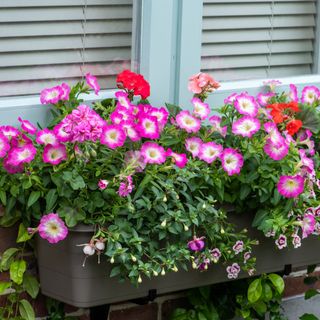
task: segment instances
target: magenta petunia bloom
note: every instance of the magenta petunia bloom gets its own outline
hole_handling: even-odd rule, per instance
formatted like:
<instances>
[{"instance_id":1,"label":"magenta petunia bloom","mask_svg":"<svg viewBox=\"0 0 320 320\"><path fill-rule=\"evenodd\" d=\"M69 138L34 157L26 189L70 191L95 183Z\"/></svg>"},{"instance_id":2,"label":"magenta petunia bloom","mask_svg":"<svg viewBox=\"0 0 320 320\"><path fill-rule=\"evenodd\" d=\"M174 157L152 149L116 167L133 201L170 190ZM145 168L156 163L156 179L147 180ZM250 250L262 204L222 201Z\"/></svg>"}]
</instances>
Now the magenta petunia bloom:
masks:
<instances>
[{"instance_id":1,"label":"magenta petunia bloom","mask_svg":"<svg viewBox=\"0 0 320 320\"><path fill-rule=\"evenodd\" d=\"M275 242L275 243L280 250L286 247L287 247L287 237L284 235L280 235L278 239Z\"/></svg>"},{"instance_id":2,"label":"magenta petunia bloom","mask_svg":"<svg viewBox=\"0 0 320 320\"><path fill-rule=\"evenodd\" d=\"M217 144L214 142L206 142L208 143L203 143L200 148L200 151L198 157L202 160L210 164L215 161L218 157L220 157L223 151L223 147L221 145Z\"/></svg>"},{"instance_id":3,"label":"magenta petunia bloom","mask_svg":"<svg viewBox=\"0 0 320 320\"><path fill-rule=\"evenodd\" d=\"M126 135L124 131L120 126L114 125L108 125L103 128L103 129L100 140L101 144L107 145L110 149L114 149L120 147L124 145L126 139Z\"/></svg>"},{"instance_id":4,"label":"magenta petunia bloom","mask_svg":"<svg viewBox=\"0 0 320 320\"><path fill-rule=\"evenodd\" d=\"M289 86L290 90L288 95L290 99L291 100L295 102L298 102L299 101L297 88L294 84L290 84Z\"/></svg>"},{"instance_id":5,"label":"magenta petunia bloom","mask_svg":"<svg viewBox=\"0 0 320 320\"><path fill-rule=\"evenodd\" d=\"M15 147L11 149L8 153L8 161L13 165L18 165L22 163L29 163L34 159L37 152L37 149L31 144L26 144L26 145L19 148Z\"/></svg>"},{"instance_id":6,"label":"magenta petunia bloom","mask_svg":"<svg viewBox=\"0 0 320 320\"><path fill-rule=\"evenodd\" d=\"M100 179L98 182L98 186L100 190L102 190L106 189L109 183L109 182L108 180Z\"/></svg>"},{"instance_id":7,"label":"magenta petunia bloom","mask_svg":"<svg viewBox=\"0 0 320 320\"><path fill-rule=\"evenodd\" d=\"M47 88L41 91L40 96L40 100L41 104L54 104L58 103L61 97L65 95L64 91L65 90L60 87L62 86L54 86L56 87L48 88Z\"/></svg>"},{"instance_id":8,"label":"magenta petunia bloom","mask_svg":"<svg viewBox=\"0 0 320 320\"><path fill-rule=\"evenodd\" d=\"M182 168L184 168L186 165L188 161L186 154L181 154L173 152L170 148L167 151L167 155L168 157L172 157L173 161L177 167Z\"/></svg>"},{"instance_id":9,"label":"magenta petunia bloom","mask_svg":"<svg viewBox=\"0 0 320 320\"><path fill-rule=\"evenodd\" d=\"M7 156L3 161L3 167L9 174L13 174L20 173L24 171L24 165L23 163L17 164L19 165L10 162L10 160Z\"/></svg>"},{"instance_id":10,"label":"magenta petunia bloom","mask_svg":"<svg viewBox=\"0 0 320 320\"><path fill-rule=\"evenodd\" d=\"M221 136L225 137L227 133L227 126L225 126L221 127L221 121L222 121L221 117L217 116L212 116L209 118L209 122L212 126L211 130L214 132L216 132L220 133Z\"/></svg>"},{"instance_id":11,"label":"magenta petunia bloom","mask_svg":"<svg viewBox=\"0 0 320 320\"><path fill-rule=\"evenodd\" d=\"M145 142L142 146L140 151L145 163L156 164L161 164L165 162L166 160L166 152L163 147L157 144L158 143L149 142Z\"/></svg>"},{"instance_id":12,"label":"magenta petunia bloom","mask_svg":"<svg viewBox=\"0 0 320 320\"><path fill-rule=\"evenodd\" d=\"M40 223L38 227L39 234L41 238L45 239L50 243L54 244L65 239L66 238L68 234L68 230L64 223L57 214L53 213L51 213L46 215L41 218Z\"/></svg>"},{"instance_id":13,"label":"magenta petunia bloom","mask_svg":"<svg viewBox=\"0 0 320 320\"><path fill-rule=\"evenodd\" d=\"M274 95L275 97L275 93L271 92L267 92L269 93L259 93L257 96L257 101L260 105L264 107L268 105L270 100Z\"/></svg>"},{"instance_id":14,"label":"magenta petunia bloom","mask_svg":"<svg viewBox=\"0 0 320 320\"><path fill-rule=\"evenodd\" d=\"M222 166L225 172L230 176L235 174L239 174L244 163L243 156L238 152L234 149L230 148L225 148L221 156L221 158Z\"/></svg>"},{"instance_id":15,"label":"magenta petunia bloom","mask_svg":"<svg viewBox=\"0 0 320 320\"><path fill-rule=\"evenodd\" d=\"M121 91L117 91L115 94L116 99L117 97L118 102L117 106L121 106L128 110L130 110L132 107L132 105L128 97L128 94L125 92Z\"/></svg>"},{"instance_id":16,"label":"magenta petunia bloom","mask_svg":"<svg viewBox=\"0 0 320 320\"><path fill-rule=\"evenodd\" d=\"M134 186L133 183L132 176L129 176L125 178L125 181L121 182L119 187L118 192L119 196L124 197L128 196L133 190Z\"/></svg>"},{"instance_id":17,"label":"magenta petunia bloom","mask_svg":"<svg viewBox=\"0 0 320 320\"><path fill-rule=\"evenodd\" d=\"M10 140L15 137L18 137L20 135L20 131L16 128L11 126L0 126L0 133L1 133L5 136Z\"/></svg>"},{"instance_id":18,"label":"magenta petunia bloom","mask_svg":"<svg viewBox=\"0 0 320 320\"><path fill-rule=\"evenodd\" d=\"M302 234L302 238L306 238L307 237L314 232L316 224L316 220L314 215L310 214L305 214L301 222Z\"/></svg>"},{"instance_id":19,"label":"magenta petunia bloom","mask_svg":"<svg viewBox=\"0 0 320 320\"><path fill-rule=\"evenodd\" d=\"M243 241L239 240L238 240L233 247L233 252L234 250L235 254L237 254L241 253L244 249L244 245Z\"/></svg>"},{"instance_id":20,"label":"magenta petunia bloom","mask_svg":"<svg viewBox=\"0 0 320 320\"><path fill-rule=\"evenodd\" d=\"M210 112L210 108L208 104L203 102L198 98L193 98L191 101L194 107L193 114L202 120L205 120L208 116Z\"/></svg>"},{"instance_id":21,"label":"magenta petunia bloom","mask_svg":"<svg viewBox=\"0 0 320 320\"><path fill-rule=\"evenodd\" d=\"M311 176L315 176L315 171L314 160L310 158L307 157L306 152L304 149L300 149L299 151L300 159L301 159L300 163L301 167L307 171Z\"/></svg>"},{"instance_id":22,"label":"magenta petunia bloom","mask_svg":"<svg viewBox=\"0 0 320 320\"><path fill-rule=\"evenodd\" d=\"M1 158L5 157L7 153L10 149L10 144L9 140L5 135L0 132L0 158Z\"/></svg>"},{"instance_id":23,"label":"magenta petunia bloom","mask_svg":"<svg viewBox=\"0 0 320 320\"><path fill-rule=\"evenodd\" d=\"M239 113L243 115L246 115L252 117L256 117L258 113L259 107L254 97L247 94L248 93L243 93L239 95L238 95L235 100L234 102L234 106Z\"/></svg>"},{"instance_id":24,"label":"magenta petunia bloom","mask_svg":"<svg viewBox=\"0 0 320 320\"><path fill-rule=\"evenodd\" d=\"M265 130L268 134L268 136L272 144L279 145L284 144L286 143L285 139L281 134L277 127L277 125L273 122L268 122L264 124L264 128Z\"/></svg>"},{"instance_id":25,"label":"magenta petunia bloom","mask_svg":"<svg viewBox=\"0 0 320 320\"><path fill-rule=\"evenodd\" d=\"M23 130L28 133L32 135L36 133L37 129L30 121L26 120L23 120L20 116L18 119L21 124L21 126L22 130Z\"/></svg>"},{"instance_id":26,"label":"magenta petunia bloom","mask_svg":"<svg viewBox=\"0 0 320 320\"><path fill-rule=\"evenodd\" d=\"M97 78L89 73L88 72L85 76L87 84L94 90L96 95L98 95L99 91L100 91L100 87L98 83Z\"/></svg>"},{"instance_id":27,"label":"magenta petunia bloom","mask_svg":"<svg viewBox=\"0 0 320 320\"><path fill-rule=\"evenodd\" d=\"M303 88L302 93L301 102L304 103L308 104L312 104L318 100L319 100L320 96L320 92L318 88L315 86L307 86Z\"/></svg>"},{"instance_id":28,"label":"magenta petunia bloom","mask_svg":"<svg viewBox=\"0 0 320 320\"><path fill-rule=\"evenodd\" d=\"M189 111L182 111L176 115L176 122L178 126L182 129L183 129L189 133L195 133L199 131L201 127L201 121L197 118L191 115Z\"/></svg>"},{"instance_id":29,"label":"magenta petunia bloom","mask_svg":"<svg viewBox=\"0 0 320 320\"><path fill-rule=\"evenodd\" d=\"M135 142L141 140L141 137L136 128L136 123L135 125L134 121L126 120L127 121L122 121L120 125L123 130L124 130L126 134L130 139L131 140Z\"/></svg>"},{"instance_id":30,"label":"magenta petunia bloom","mask_svg":"<svg viewBox=\"0 0 320 320\"><path fill-rule=\"evenodd\" d=\"M69 97L71 89L69 85L67 83L63 83L60 85L61 91L60 100L65 101L69 100Z\"/></svg>"},{"instance_id":31,"label":"magenta petunia bloom","mask_svg":"<svg viewBox=\"0 0 320 320\"><path fill-rule=\"evenodd\" d=\"M136 127L137 130L140 136L145 138L154 139L158 139L160 136L160 132L158 124L158 120L157 117L153 116L145 115L140 115L138 118L138 123Z\"/></svg>"},{"instance_id":32,"label":"magenta petunia bloom","mask_svg":"<svg viewBox=\"0 0 320 320\"><path fill-rule=\"evenodd\" d=\"M274 144L271 139L267 139L266 143L264 146L264 152L271 158L276 161L281 160L288 154L289 150L289 146L285 142L280 144Z\"/></svg>"},{"instance_id":33,"label":"magenta petunia bloom","mask_svg":"<svg viewBox=\"0 0 320 320\"><path fill-rule=\"evenodd\" d=\"M299 175L294 175L296 176L281 176L277 185L278 192L283 196L287 198L294 198L299 196L304 190L304 178Z\"/></svg>"},{"instance_id":34,"label":"magenta petunia bloom","mask_svg":"<svg viewBox=\"0 0 320 320\"><path fill-rule=\"evenodd\" d=\"M165 126L167 122L169 117L169 113L164 107L158 108L151 107L148 113L148 114L157 118L158 124L160 129L162 130Z\"/></svg>"},{"instance_id":35,"label":"magenta petunia bloom","mask_svg":"<svg viewBox=\"0 0 320 320\"><path fill-rule=\"evenodd\" d=\"M204 237L198 238L195 236L194 235L193 240L189 241L188 244L187 243L189 249L196 252L199 251L201 251L205 246L205 242L203 241Z\"/></svg>"},{"instance_id":36,"label":"magenta petunia bloom","mask_svg":"<svg viewBox=\"0 0 320 320\"><path fill-rule=\"evenodd\" d=\"M197 157L199 154L202 143L203 143L201 139L197 137L190 137L192 138L187 138L185 144L186 150L190 152L190 154L191 152L193 157Z\"/></svg>"},{"instance_id":37,"label":"magenta petunia bloom","mask_svg":"<svg viewBox=\"0 0 320 320\"><path fill-rule=\"evenodd\" d=\"M258 119L248 116L243 116L243 117L235 121L232 125L232 133L236 135L242 135L240 136L251 138L254 134L260 130L260 122Z\"/></svg>"},{"instance_id":38,"label":"magenta petunia bloom","mask_svg":"<svg viewBox=\"0 0 320 320\"><path fill-rule=\"evenodd\" d=\"M224 100L224 104L228 105L227 104L233 105L231 104L233 104L235 100L238 95L237 93L233 93L230 95L225 99Z\"/></svg>"},{"instance_id":39,"label":"magenta petunia bloom","mask_svg":"<svg viewBox=\"0 0 320 320\"><path fill-rule=\"evenodd\" d=\"M38 131L36 137L36 142L39 144L49 145L48 144L54 145L58 143L58 140L53 131L50 130L46 128L45 129Z\"/></svg>"},{"instance_id":40,"label":"magenta petunia bloom","mask_svg":"<svg viewBox=\"0 0 320 320\"><path fill-rule=\"evenodd\" d=\"M43 153L43 162L52 164L53 165L57 165L61 163L63 161L67 159L67 153L65 145L61 144L57 144L53 145L49 144L45 146Z\"/></svg>"}]
</instances>

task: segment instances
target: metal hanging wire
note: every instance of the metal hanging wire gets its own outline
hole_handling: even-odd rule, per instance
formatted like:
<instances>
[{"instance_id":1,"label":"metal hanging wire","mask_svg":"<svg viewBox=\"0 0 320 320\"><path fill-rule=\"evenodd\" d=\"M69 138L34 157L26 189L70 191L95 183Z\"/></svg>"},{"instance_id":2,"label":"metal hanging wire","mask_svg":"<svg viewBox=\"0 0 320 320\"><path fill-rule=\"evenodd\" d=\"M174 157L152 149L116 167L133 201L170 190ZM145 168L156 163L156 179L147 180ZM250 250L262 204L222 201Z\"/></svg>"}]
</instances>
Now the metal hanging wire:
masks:
<instances>
[{"instance_id":1,"label":"metal hanging wire","mask_svg":"<svg viewBox=\"0 0 320 320\"><path fill-rule=\"evenodd\" d=\"M86 51L85 53L86 47L86 40L87 22L87 10L88 4L87 0L84 0L83 6L82 7L83 19L81 20L82 34L81 39L82 47L80 52L81 58L82 63L80 68L81 70L82 76L82 80L84 79L85 73L85 65L86 61L85 57Z\"/></svg>"},{"instance_id":2,"label":"metal hanging wire","mask_svg":"<svg viewBox=\"0 0 320 320\"><path fill-rule=\"evenodd\" d=\"M269 17L270 21L270 27L269 32L270 42L267 43L268 47L267 63L268 63L266 72L269 79L270 75L271 67L272 51L273 43L274 23L274 18L275 4L274 0L272 0L271 5L271 16Z\"/></svg>"}]
</instances>

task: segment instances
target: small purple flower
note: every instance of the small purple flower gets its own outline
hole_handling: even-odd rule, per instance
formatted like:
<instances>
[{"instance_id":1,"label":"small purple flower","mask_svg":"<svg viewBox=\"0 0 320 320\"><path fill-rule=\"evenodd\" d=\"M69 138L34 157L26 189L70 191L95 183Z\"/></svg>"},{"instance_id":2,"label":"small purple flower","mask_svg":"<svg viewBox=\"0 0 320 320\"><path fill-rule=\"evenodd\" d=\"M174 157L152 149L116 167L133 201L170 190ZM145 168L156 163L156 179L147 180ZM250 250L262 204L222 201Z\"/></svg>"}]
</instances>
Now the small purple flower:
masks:
<instances>
[{"instance_id":1,"label":"small purple flower","mask_svg":"<svg viewBox=\"0 0 320 320\"><path fill-rule=\"evenodd\" d=\"M284 235L280 235L278 239L275 242L275 243L280 250L286 247L287 247L287 237Z\"/></svg>"},{"instance_id":2,"label":"small purple flower","mask_svg":"<svg viewBox=\"0 0 320 320\"><path fill-rule=\"evenodd\" d=\"M251 257L251 252L249 251L245 253L244 256L244 262L246 263Z\"/></svg>"},{"instance_id":3,"label":"small purple flower","mask_svg":"<svg viewBox=\"0 0 320 320\"><path fill-rule=\"evenodd\" d=\"M213 262L216 263L218 262L221 256L221 253L219 249L217 248L213 248L215 249L211 250L211 254L213 259Z\"/></svg>"},{"instance_id":4,"label":"small purple flower","mask_svg":"<svg viewBox=\"0 0 320 320\"><path fill-rule=\"evenodd\" d=\"M233 247L233 249L236 255L237 254L238 254L244 250L244 245L243 241L238 240Z\"/></svg>"},{"instance_id":5,"label":"small purple flower","mask_svg":"<svg viewBox=\"0 0 320 320\"><path fill-rule=\"evenodd\" d=\"M195 261L196 264L198 269L202 271L207 270L210 263L210 259L206 258L205 258L201 261L200 262L197 258Z\"/></svg>"},{"instance_id":6,"label":"small purple flower","mask_svg":"<svg viewBox=\"0 0 320 320\"><path fill-rule=\"evenodd\" d=\"M292 239L292 243L294 247L295 248L299 248L301 245L301 238L296 234L295 234Z\"/></svg>"},{"instance_id":7,"label":"small purple flower","mask_svg":"<svg viewBox=\"0 0 320 320\"><path fill-rule=\"evenodd\" d=\"M235 279L237 278L239 273L240 273L241 268L240 267L237 263L233 263L232 265L227 267L226 270L228 274L228 278L231 279Z\"/></svg>"},{"instance_id":8,"label":"small purple flower","mask_svg":"<svg viewBox=\"0 0 320 320\"><path fill-rule=\"evenodd\" d=\"M196 252L199 251L201 251L205 246L205 242L202 240L206 237L197 238L195 235L193 238L193 240L189 241L188 244L187 243L189 249Z\"/></svg>"}]
</instances>

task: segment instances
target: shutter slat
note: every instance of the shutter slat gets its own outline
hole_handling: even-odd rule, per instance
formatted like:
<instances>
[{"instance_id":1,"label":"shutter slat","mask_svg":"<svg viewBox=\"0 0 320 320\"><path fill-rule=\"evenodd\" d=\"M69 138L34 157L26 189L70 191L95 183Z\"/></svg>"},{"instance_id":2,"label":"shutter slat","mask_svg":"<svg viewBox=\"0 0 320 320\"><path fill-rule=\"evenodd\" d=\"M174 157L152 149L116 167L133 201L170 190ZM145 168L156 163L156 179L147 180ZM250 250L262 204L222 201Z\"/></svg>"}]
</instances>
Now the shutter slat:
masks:
<instances>
[{"instance_id":1,"label":"shutter slat","mask_svg":"<svg viewBox=\"0 0 320 320\"><path fill-rule=\"evenodd\" d=\"M278 2L314 2L317 0L245 0L247 1L239 0L232 0L228 2L235 3L244 3L242 2L251 3L259 3L263 2L267 3ZM203 0L204 5L205 4L222 3L226 3L226 1L224 0Z\"/></svg>"},{"instance_id":2,"label":"shutter slat","mask_svg":"<svg viewBox=\"0 0 320 320\"><path fill-rule=\"evenodd\" d=\"M16 7L20 8L25 7L23 8L30 7L41 7L64 6L80 6L84 5L84 0L29 0L12 0L8 1L4 1L0 4L0 8L12 8ZM86 0L87 5L123 5L132 4L132 0Z\"/></svg>"}]
</instances>

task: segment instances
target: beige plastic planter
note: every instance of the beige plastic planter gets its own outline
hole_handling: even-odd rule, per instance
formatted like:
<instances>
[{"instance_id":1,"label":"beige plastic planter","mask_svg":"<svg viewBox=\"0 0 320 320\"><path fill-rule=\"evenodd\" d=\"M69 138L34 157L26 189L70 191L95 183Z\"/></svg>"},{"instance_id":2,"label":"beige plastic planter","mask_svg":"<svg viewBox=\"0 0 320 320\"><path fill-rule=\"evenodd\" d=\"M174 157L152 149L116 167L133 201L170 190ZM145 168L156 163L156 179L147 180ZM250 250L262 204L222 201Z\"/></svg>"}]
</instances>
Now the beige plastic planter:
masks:
<instances>
[{"instance_id":1,"label":"beige plastic planter","mask_svg":"<svg viewBox=\"0 0 320 320\"><path fill-rule=\"evenodd\" d=\"M101 265L97 264L96 256L87 259L86 266L82 267L84 256L81 248L76 245L84 243L92 236L91 227L81 226L70 232L67 239L56 245L52 245L38 237L37 242L38 263L40 275L41 289L43 294L69 304L79 307L91 307L148 296L149 290L156 290L157 294L167 293L194 287L228 281L225 270L222 265L212 265L207 272L201 272L194 270L171 273L151 279L143 279L143 283L136 289L130 282L120 283L117 278L108 278L112 266L102 258ZM277 250L272 240L264 238L259 232L252 231L252 236L260 240L260 244L254 253L257 258L257 273L283 271L285 265L292 265L293 267L304 266L311 264L320 263L320 241L315 237L311 237L305 240L301 248L288 250ZM241 274L240 277L246 277L248 274Z\"/></svg>"}]
</instances>

